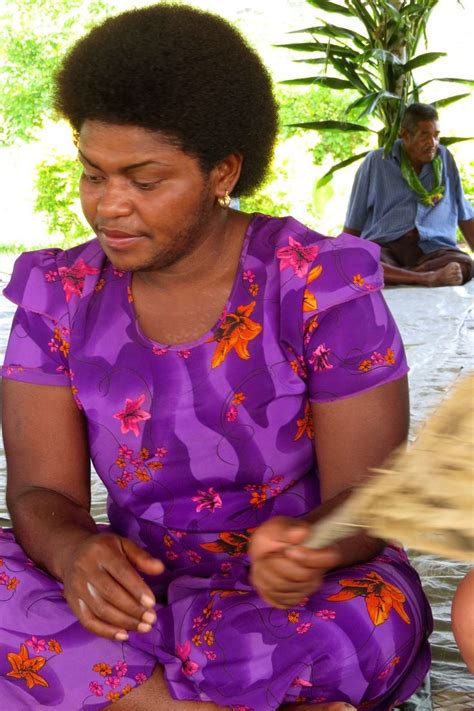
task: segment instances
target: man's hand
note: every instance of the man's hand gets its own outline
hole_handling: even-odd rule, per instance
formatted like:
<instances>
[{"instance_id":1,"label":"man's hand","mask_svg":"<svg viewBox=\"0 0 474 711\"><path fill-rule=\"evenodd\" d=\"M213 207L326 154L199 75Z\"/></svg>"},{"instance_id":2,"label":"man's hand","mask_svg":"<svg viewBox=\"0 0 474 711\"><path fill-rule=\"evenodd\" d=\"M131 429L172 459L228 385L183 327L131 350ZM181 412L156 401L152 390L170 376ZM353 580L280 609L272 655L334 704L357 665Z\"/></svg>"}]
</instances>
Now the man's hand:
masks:
<instances>
[{"instance_id":1,"label":"man's hand","mask_svg":"<svg viewBox=\"0 0 474 711\"><path fill-rule=\"evenodd\" d=\"M304 541L308 536L310 524L304 521L283 517L274 517L259 527L252 536L249 551L251 562L251 580L260 596L269 604L280 609L285 609L296 605L305 597L315 592L321 584L324 572L341 564L342 560L340 552L335 548L327 548L317 551L304 547Z\"/></svg>"},{"instance_id":2,"label":"man's hand","mask_svg":"<svg viewBox=\"0 0 474 711\"><path fill-rule=\"evenodd\" d=\"M92 534L80 543L69 558L61 576L64 586L64 595L69 605L85 628L97 635L111 639L124 640L128 639L128 631L149 632L157 617L154 611L155 598L151 590L138 573L137 569L149 575L160 575L164 570L164 565L130 540L114 534Z\"/></svg>"}]
</instances>

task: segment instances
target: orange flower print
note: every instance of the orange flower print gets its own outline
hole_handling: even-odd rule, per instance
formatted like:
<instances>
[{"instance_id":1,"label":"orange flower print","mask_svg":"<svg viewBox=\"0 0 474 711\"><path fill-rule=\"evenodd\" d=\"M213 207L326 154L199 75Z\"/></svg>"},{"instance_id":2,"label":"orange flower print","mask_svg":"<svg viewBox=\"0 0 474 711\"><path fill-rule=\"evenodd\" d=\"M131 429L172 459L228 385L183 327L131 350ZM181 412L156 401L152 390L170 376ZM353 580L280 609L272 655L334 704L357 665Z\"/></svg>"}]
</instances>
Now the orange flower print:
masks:
<instances>
[{"instance_id":1,"label":"orange flower print","mask_svg":"<svg viewBox=\"0 0 474 711\"><path fill-rule=\"evenodd\" d=\"M233 557L244 555L247 551L250 540L250 536L255 529L251 528L240 532L220 532L218 540L208 543L200 544L200 547L212 552L226 553L230 556Z\"/></svg>"},{"instance_id":2,"label":"orange flower print","mask_svg":"<svg viewBox=\"0 0 474 711\"><path fill-rule=\"evenodd\" d=\"M218 344L214 353L211 363L211 367L214 368L221 365L231 350L234 348L237 355L242 359L246 359L250 358L250 354L248 350L248 343L259 335L262 330L262 326L249 318L255 307L257 302L253 301L246 306L242 305L237 308L235 313L228 313L214 335L208 342L215 340Z\"/></svg>"},{"instance_id":3,"label":"orange flower print","mask_svg":"<svg viewBox=\"0 0 474 711\"><path fill-rule=\"evenodd\" d=\"M132 290L130 286L128 286L127 289L127 298L129 303L133 303L134 299L133 300L133 295Z\"/></svg>"},{"instance_id":4,"label":"orange flower print","mask_svg":"<svg viewBox=\"0 0 474 711\"><path fill-rule=\"evenodd\" d=\"M303 418L297 420L297 425L298 429L296 434L294 438L294 441L300 440L306 432L307 437L312 441L314 438L314 428L311 405L309 401L307 401L305 406L305 410Z\"/></svg>"},{"instance_id":5,"label":"orange flower print","mask_svg":"<svg viewBox=\"0 0 474 711\"><path fill-rule=\"evenodd\" d=\"M240 405L245 399L245 395L242 391L237 393L236 392L232 400L232 404L236 406Z\"/></svg>"},{"instance_id":6,"label":"orange flower print","mask_svg":"<svg viewBox=\"0 0 474 711\"><path fill-rule=\"evenodd\" d=\"M313 311L317 309L317 302L316 298L313 293L309 289L305 289L303 301L303 311L306 312Z\"/></svg>"},{"instance_id":7,"label":"orange flower print","mask_svg":"<svg viewBox=\"0 0 474 711\"><path fill-rule=\"evenodd\" d=\"M385 361L388 365L392 365L395 364L395 355L394 351L390 348L387 348L387 350L385 356Z\"/></svg>"},{"instance_id":8,"label":"orange flower print","mask_svg":"<svg viewBox=\"0 0 474 711\"><path fill-rule=\"evenodd\" d=\"M316 280L320 275L321 274L323 269L322 265L316 265L309 273L307 279L307 284L309 284Z\"/></svg>"},{"instance_id":9,"label":"orange flower print","mask_svg":"<svg viewBox=\"0 0 474 711\"><path fill-rule=\"evenodd\" d=\"M137 468L135 472L135 475L139 480L144 481L150 481L152 478L150 474L144 469L141 469Z\"/></svg>"},{"instance_id":10,"label":"orange flower print","mask_svg":"<svg viewBox=\"0 0 474 711\"><path fill-rule=\"evenodd\" d=\"M371 369L373 364L371 360L369 359L365 359L359 364L358 369L363 372L367 372Z\"/></svg>"},{"instance_id":11,"label":"orange flower print","mask_svg":"<svg viewBox=\"0 0 474 711\"><path fill-rule=\"evenodd\" d=\"M98 663L93 666L92 670L100 674L101 676L106 677L110 676L112 673L112 667L109 665L105 663Z\"/></svg>"},{"instance_id":12,"label":"orange flower print","mask_svg":"<svg viewBox=\"0 0 474 711\"><path fill-rule=\"evenodd\" d=\"M343 579L338 582L343 588L340 592L330 596L326 599L333 601L345 601L350 600L356 597L364 597L369 616L375 626L379 626L387 620L393 608L405 623L410 624L410 620L402 604L406 598L400 589L384 581L382 577L376 572L369 572L365 577L358 579Z\"/></svg>"},{"instance_id":13,"label":"orange flower print","mask_svg":"<svg viewBox=\"0 0 474 711\"><path fill-rule=\"evenodd\" d=\"M10 590L16 590L17 586L21 583L20 582L16 577L11 577L13 578L10 578L7 584L7 589Z\"/></svg>"},{"instance_id":14,"label":"orange flower print","mask_svg":"<svg viewBox=\"0 0 474 711\"><path fill-rule=\"evenodd\" d=\"M55 640L51 638L48 642L48 649L56 654L60 654L62 652L62 648L60 644Z\"/></svg>"},{"instance_id":15,"label":"orange flower print","mask_svg":"<svg viewBox=\"0 0 474 711\"><path fill-rule=\"evenodd\" d=\"M206 630L204 633L203 637L208 646L212 646L214 643L214 633L210 630Z\"/></svg>"},{"instance_id":16,"label":"orange flower print","mask_svg":"<svg viewBox=\"0 0 474 711\"><path fill-rule=\"evenodd\" d=\"M288 620L290 623L295 624L299 622L299 619L300 613L296 611L291 611L287 613Z\"/></svg>"},{"instance_id":17,"label":"orange flower print","mask_svg":"<svg viewBox=\"0 0 474 711\"><path fill-rule=\"evenodd\" d=\"M365 281L363 277L359 274L357 274L353 276L353 282L356 286L363 287L365 283Z\"/></svg>"},{"instance_id":18,"label":"orange flower print","mask_svg":"<svg viewBox=\"0 0 474 711\"><path fill-rule=\"evenodd\" d=\"M114 703L120 699L120 693L110 691L106 696L105 698L113 703Z\"/></svg>"},{"instance_id":19,"label":"orange flower print","mask_svg":"<svg viewBox=\"0 0 474 711\"><path fill-rule=\"evenodd\" d=\"M31 689L36 685L48 687L48 682L36 672L40 671L46 662L46 658L39 656L30 658L26 644L21 644L19 654L12 652L7 654L7 658L12 667L12 671L8 672L6 676L25 680L28 688Z\"/></svg>"}]
</instances>

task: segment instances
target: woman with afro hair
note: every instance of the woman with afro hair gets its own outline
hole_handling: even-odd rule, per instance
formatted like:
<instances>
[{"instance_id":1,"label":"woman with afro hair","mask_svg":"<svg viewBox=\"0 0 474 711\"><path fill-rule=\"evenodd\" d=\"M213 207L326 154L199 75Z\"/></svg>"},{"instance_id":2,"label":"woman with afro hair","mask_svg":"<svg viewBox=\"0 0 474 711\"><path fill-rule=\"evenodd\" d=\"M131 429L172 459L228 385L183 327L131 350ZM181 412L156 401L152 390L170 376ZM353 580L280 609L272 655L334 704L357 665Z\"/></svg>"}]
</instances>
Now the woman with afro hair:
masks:
<instances>
[{"instance_id":1,"label":"woman with afro hair","mask_svg":"<svg viewBox=\"0 0 474 711\"><path fill-rule=\"evenodd\" d=\"M56 108L73 125L83 172L79 185L83 210L95 237L79 247L33 251L20 256L5 294L17 307L4 365L4 433L8 467L7 501L13 526L0 535L0 698L7 709L120 709L261 711L293 708L338 711L353 708L387 711L412 695L429 669L430 611L419 582L402 549L361 532L321 551L304 547L310 526L350 495L351 488L406 437L408 420L407 367L400 336L383 299L378 247L345 234L331 240L292 219L245 214L229 207L230 197L252 193L265 178L278 126L270 76L240 34L220 17L182 5L161 3L111 17L79 41L67 55L56 78ZM90 513L90 460L108 491L108 525L98 525Z\"/></svg>"}]
</instances>

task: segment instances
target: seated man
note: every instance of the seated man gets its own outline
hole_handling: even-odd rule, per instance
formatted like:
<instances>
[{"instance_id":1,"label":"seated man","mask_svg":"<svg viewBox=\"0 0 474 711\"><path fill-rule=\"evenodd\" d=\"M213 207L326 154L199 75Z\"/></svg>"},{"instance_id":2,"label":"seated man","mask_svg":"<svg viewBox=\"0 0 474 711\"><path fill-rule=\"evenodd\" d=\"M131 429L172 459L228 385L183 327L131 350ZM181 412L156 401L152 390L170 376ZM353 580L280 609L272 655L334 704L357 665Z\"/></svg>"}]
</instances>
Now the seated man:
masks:
<instances>
[{"instance_id":1,"label":"seated man","mask_svg":"<svg viewBox=\"0 0 474 711\"><path fill-rule=\"evenodd\" d=\"M464 195L457 167L451 153L439 143L439 130L438 115L434 107L414 102L406 110L401 124L400 137L395 143L390 155L385 158L383 149L375 150L368 154L356 174L345 223L344 231L382 245L381 257L386 285L434 286L457 285L468 282L474 274L472 259L456 246L456 229L458 224L470 248L474 250L474 210Z\"/></svg>"}]
</instances>

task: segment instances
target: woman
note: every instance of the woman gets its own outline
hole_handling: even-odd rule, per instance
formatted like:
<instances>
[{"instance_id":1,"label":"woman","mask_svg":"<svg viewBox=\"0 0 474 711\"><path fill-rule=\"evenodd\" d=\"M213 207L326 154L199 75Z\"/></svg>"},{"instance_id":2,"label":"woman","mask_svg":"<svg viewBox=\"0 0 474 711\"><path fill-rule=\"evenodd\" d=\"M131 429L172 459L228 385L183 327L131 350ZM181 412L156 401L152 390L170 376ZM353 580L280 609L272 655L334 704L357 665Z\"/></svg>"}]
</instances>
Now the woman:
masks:
<instances>
[{"instance_id":1,"label":"woman","mask_svg":"<svg viewBox=\"0 0 474 711\"><path fill-rule=\"evenodd\" d=\"M276 109L268 74L241 36L220 18L187 7L161 4L111 18L80 41L67 57L57 78L56 106L78 132L82 207L97 239L70 250L42 250L21 256L5 294L18 305L5 363L5 440L8 464L8 504L14 528L0 539L3 566L0 694L10 708L101 709L116 701L116 709L292 709L387 709L414 693L429 668L430 613L417 576L400 550L361 533L327 550L312 551L303 547L309 524L342 501L356 481L407 436L406 364L399 334L379 292L382 285L377 248L345 235L332 241L292 220L247 215L228 208L229 196L251 193L265 176L276 133ZM99 528L90 515L89 458L109 490L109 526Z\"/></svg>"}]
</instances>

